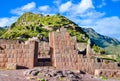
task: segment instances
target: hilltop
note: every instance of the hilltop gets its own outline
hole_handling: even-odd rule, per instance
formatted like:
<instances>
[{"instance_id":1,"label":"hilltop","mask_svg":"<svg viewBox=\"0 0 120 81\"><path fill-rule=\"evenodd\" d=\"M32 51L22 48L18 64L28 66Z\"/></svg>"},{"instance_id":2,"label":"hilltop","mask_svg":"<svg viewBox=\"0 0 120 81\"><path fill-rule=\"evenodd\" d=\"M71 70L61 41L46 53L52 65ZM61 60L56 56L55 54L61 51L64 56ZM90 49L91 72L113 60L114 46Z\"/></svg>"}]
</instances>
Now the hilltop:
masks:
<instances>
[{"instance_id":1,"label":"hilltop","mask_svg":"<svg viewBox=\"0 0 120 81\"><path fill-rule=\"evenodd\" d=\"M76 36L78 42L87 42L88 38L88 35L83 31L81 27L80 27L76 24L67 18L63 16L59 15L61 14L51 15L47 15L45 16L41 14L35 14L30 12L26 12L28 13L25 13L19 18L18 19L16 22L11 25L7 32L4 33L1 37L1 38L10 39L20 39L27 40L27 39L32 37L35 36L39 36L37 37L41 38L43 37L48 38L48 34L49 32L58 30L59 28L64 26L65 27L67 28L69 33L70 33L71 36Z\"/></svg>"},{"instance_id":2,"label":"hilltop","mask_svg":"<svg viewBox=\"0 0 120 81\"><path fill-rule=\"evenodd\" d=\"M45 38L46 39L48 40L48 36L49 32L56 31L60 28L63 27L67 28L67 30L70 34L72 36L76 36L77 42L87 42L89 38L90 39L93 46L94 44L96 45L103 48L108 47L112 45L113 46L119 45L120 43L117 39L109 38L111 37L101 35L91 28L86 29L79 26L75 23L64 16L60 15L61 14L51 15L36 14L29 12L24 13L21 17L19 17L17 21L10 26L5 32L1 32L1 38L10 39L14 39L27 40L29 38L37 36L38 37L41 39ZM0 29L2 31L3 31L3 27L2 29ZM96 48L99 49L98 47Z\"/></svg>"}]
</instances>

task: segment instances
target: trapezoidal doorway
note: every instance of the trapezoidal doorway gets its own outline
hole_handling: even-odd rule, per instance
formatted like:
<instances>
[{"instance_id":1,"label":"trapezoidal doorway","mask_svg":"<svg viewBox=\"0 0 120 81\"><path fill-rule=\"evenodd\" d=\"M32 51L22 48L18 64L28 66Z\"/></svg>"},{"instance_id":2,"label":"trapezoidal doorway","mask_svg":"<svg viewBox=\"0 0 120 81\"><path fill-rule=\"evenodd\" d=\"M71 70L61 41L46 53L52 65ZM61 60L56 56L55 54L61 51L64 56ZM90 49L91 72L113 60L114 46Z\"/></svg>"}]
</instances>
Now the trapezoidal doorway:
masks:
<instances>
[{"instance_id":1,"label":"trapezoidal doorway","mask_svg":"<svg viewBox=\"0 0 120 81\"><path fill-rule=\"evenodd\" d=\"M38 57L38 66L44 67L45 66L52 66L51 60L50 51L49 43L44 41L39 43Z\"/></svg>"}]
</instances>

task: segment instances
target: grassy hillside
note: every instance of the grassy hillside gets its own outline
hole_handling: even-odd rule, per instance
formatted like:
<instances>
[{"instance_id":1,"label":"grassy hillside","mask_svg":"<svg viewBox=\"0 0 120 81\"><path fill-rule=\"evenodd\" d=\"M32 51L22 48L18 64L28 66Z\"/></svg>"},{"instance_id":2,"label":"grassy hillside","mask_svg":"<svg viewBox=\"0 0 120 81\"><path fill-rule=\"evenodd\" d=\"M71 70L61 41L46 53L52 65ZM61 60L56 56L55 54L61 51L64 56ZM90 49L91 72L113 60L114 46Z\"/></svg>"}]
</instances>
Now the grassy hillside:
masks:
<instances>
[{"instance_id":1,"label":"grassy hillside","mask_svg":"<svg viewBox=\"0 0 120 81\"><path fill-rule=\"evenodd\" d=\"M63 27L67 28L67 29L71 36L76 36L78 42L87 42L90 37L91 40L93 42L91 43L96 45L93 45L93 47L94 50L99 53L102 53L104 50L99 47L101 47L105 48L106 47L110 47L105 49L106 53L110 53L109 49L110 50L114 48L108 46L114 46L120 44L120 42L118 40L105 36L99 34L92 29L91 28L85 29L84 29L80 27L76 24L67 18L63 16L59 15L61 14L51 15L47 15L45 16L41 14L35 14L30 12L26 12L28 13L24 13L21 17L19 17L17 21L10 26L7 30L2 28L0 28L0 38L10 39L14 39L27 40L27 39L32 37L34 36L38 36L41 40L44 37L48 39L48 33L52 31L55 31L61 27Z\"/></svg>"},{"instance_id":2,"label":"grassy hillside","mask_svg":"<svg viewBox=\"0 0 120 81\"><path fill-rule=\"evenodd\" d=\"M114 46L111 45L111 46L105 48L106 53L109 54L115 54L120 56L120 45Z\"/></svg>"},{"instance_id":3,"label":"grassy hillside","mask_svg":"<svg viewBox=\"0 0 120 81\"><path fill-rule=\"evenodd\" d=\"M20 18L19 17L17 21L10 26L9 30L2 35L1 38L12 39L20 39L27 40L27 39L32 37L35 36L39 36L40 38L44 37L48 38L48 33L52 31L55 31L61 27L63 27L63 26L67 28L69 33L70 33L71 36L75 36L77 37L77 41L80 42L87 42L88 38L88 35L76 24L67 18L63 16L59 15L61 14L52 15L48 15L44 16L41 14L35 14L30 12L26 12L28 13L24 13Z\"/></svg>"}]
</instances>

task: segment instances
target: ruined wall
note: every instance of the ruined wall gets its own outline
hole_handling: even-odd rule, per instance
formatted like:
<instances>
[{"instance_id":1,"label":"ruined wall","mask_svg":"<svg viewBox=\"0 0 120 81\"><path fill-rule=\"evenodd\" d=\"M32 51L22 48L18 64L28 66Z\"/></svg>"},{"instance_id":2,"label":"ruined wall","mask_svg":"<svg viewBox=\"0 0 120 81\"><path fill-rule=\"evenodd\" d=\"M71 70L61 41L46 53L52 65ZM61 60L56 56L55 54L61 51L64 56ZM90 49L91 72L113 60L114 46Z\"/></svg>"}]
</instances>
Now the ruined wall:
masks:
<instances>
[{"instance_id":1,"label":"ruined wall","mask_svg":"<svg viewBox=\"0 0 120 81\"><path fill-rule=\"evenodd\" d=\"M95 76L99 76L97 77L103 76L109 78L120 79L120 70L116 70L106 69L96 69L95 72Z\"/></svg>"},{"instance_id":2,"label":"ruined wall","mask_svg":"<svg viewBox=\"0 0 120 81\"><path fill-rule=\"evenodd\" d=\"M77 49L80 51L85 51L83 50L87 49L87 43L77 43L76 46L77 44Z\"/></svg>"},{"instance_id":3,"label":"ruined wall","mask_svg":"<svg viewBox=\"0 0 120 81\"><path fill-rule=\"evenodd\" d=\"M20 41L10 40L5 40L1 39L0 42L0 67L5 67L8 65L6 64L14 63L18 65L16 66L22 67L31 68L35 66L36 65L51 65L59 69L66 69L77 70L81 70L87 72L91 74L94 74L95 69L119 69L117 65L117 63L115 63L109 62L111 63L105 62L98 62L97 59L92 57L93 54L91 48L90 49L90 44L86 44L88 45L86 50L86 56L81 55L83 54L78 54L78 52L76 44L76 38L70 36L68 32L66 32L66 29L62 28L61 27L60 32L51 32L49 35L49 45L48 42L39 42L39 43L34 41L30 41L26 43L20 43ZM50 57L47 62L39 62L38 64L38 55L39 53L39 57L44 57L42 56L50 54L51 59ZM84 45L85 47L86 49L86 45ZM84 48L83 46L82 49ZM79 46L80 48L80 45Z\"/></svg>"},{"instance_id":4,"label":"ruined wall","mask_svg":"<svg viewBox=\"0 0 120 81\"><path fill-rule=\"evenodd\" d=\"M52 58L53 66L60 69L73 69L71 70L76 69L85 70L89 68L85 67L83 66L87 64L88 66L90 66L90 62L88 65L87 63L88 61L88 59L84 59L83 56L84 55L78 55L78 53L76 49L76 39L71 37L70 36L68 32L67 33L65 29L60 29L60 32L54 32L50 33L50 38L49 36L50 40L49 38L50 44L50 48L51 46L52 52L51 51ZM91 68L92 70L92 67Z\"/></svg>"},{"instance_id":5,"label":"ruined wall","mask_svg":"<svg viewBox=\"0 0 120 81\"><path fill-rule=\"evenodd\" d=\"M88 54L85 56L84 56L80 54L78 54L76 47L76 39L71 37L70 36L68 32L65 31L67 30L63 28L59 30L61 31L59 32L53 32L49 34L50 37L49 38L51 51L52 59L52 65L57 68L60 69L69 69L74 70L78 69L76 70L81 70L89 73L94 74L95 69L99 69L101 68L106 69L110 68L108 69L117 69L117 64L113 63L109 63L97 62L97 59L95 58L93 58L89 55L92 55L91 50L89 50L90 48L90 46L86 47L88 48L87 51Z\"/></svg>"},{"instance_id":6,"label":"ruined wall","mask_svg":"<svg viewBox=\"0 0 120 81\"><path fill-rule=\"evenodd\" d=\"M31 41L27 44L21 43L19 41L15 40L7 40L1 39L0 42L0 67L4 67L3 68L7 66L7 64L13 63L18 64L16 65L20 68L30 68L34 67L37 63L37 59L38 55L37 57L38 47L38 43L33 41Z\"/></svg>"},{"instance_id":7,"label":"ruined wall","mask_svg":"<svg viewBox=\"0 0 120 81\"><path fill-rule=\"evenodd\" d=\"M86 56L89 57L94 56L95 55L93 49L92 51L90 44L91 46L91 42L90 39L88 40L87 49Z\"/></svg>"},{"instance_id":8,"label":"ruined wall","mask_svg":"<svg viewBox=\"0 0 120 81\"><path fill-rule=\"evenodd\" d=\"M52 57L53 66L57 67L59 65L57 64L62 64L62 61L57 59L63 58L62 55L64 56L65 54L65 56L68 55L68 56L72 54L77 54L77 51L75 49L75 42L77 41L70 37L70 36L68 32L66 32L66 29L62 28L64 29L59 30L62 32L54 32L50 33L50 38L49 36L50 40L49 39L50 43L50 46L52 50L52 55L51 53ZM67 58L68 57L64 58L67 59Z\"/></svg>"}]
</instances>

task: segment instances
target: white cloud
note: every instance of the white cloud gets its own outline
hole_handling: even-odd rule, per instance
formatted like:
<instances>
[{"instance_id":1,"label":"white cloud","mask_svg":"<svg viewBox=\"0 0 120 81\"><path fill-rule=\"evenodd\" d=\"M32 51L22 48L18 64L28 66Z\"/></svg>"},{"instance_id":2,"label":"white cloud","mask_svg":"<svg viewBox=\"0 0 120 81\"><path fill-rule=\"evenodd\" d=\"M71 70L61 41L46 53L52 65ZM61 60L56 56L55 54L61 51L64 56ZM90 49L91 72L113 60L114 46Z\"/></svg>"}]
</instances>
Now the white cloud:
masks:
<instances>
[{"instance_id":1,"label":"white cloud","mask_svg":"<svg viewBox=\"0 0 120 81\"><path fill-rule=\"evenodd\" d=\"M61 13L63 13L69 11L71 6L73 5L71 1L69 1L61 5L59 9Z\"/></svg>"},{"instance_id":2,"label":"white cloud","mask_svg":"<svg viewBox=\"0 0 120 81\"><path fill-rule=\"evenodd\" d=\"M91 8L95 8L94 7L92 3L92 0L83 0L77 5L76 5L74 9L77 9L77 13L82 13Z\"/></svg>"},{"instance_id":3,"label":"white cloud","mask_svg":"<svg viewBox=\"0 0 120 81\"><path fill-rule=\"evenodd\" d=\"M30 2L32 3L28 3L28 4L23 6L22 8L21 6L21 10L25 11L33 9L36 7L36 3L34 2Z\"/></svg>"},{"instance_id":4,"label":"white cloud","mask_svg":"<svg viewBox=\"0 0 120 81\"><path fill-rule=\"evenodd\" d=\"M120 27L120 18L116 16L112 16L114 17L109 17L100 19L95 22L96 26L95 24L94 29L98 32L102 34L112 36L110 35L118 34L120 37L120 31L119 33Z\"/></svg>"},{"instance_id":5,"label":"white cloud","mask_svg":"<svg viewBox=\"0 0 120 81\"><path fill-rule=\"evenodd\" d=\"M106 4L105 0L102 0L102 3L96 7L101 8L105 6L106 6Z\"/></svg>"},{"instance_id":6,"label":"white cloud","mask_svg":"<svg viewBox=\"0 0 120 81\"><path fill-rule=\"evenodd\" d=\"M19 8L18 8L11 10L11 13L19 15L21 15L25 12L28 12L34 10L36 6L36 3L34 2L30 2L32 3L29 3Z\"/></svg>"},{"instance_id":7,"label":"white cloud","mask_svg":"<svg viewBox=\"0 0 120 81\"><path fill-rule=\"evenodd\" d=\"M57 6L59 6L62 2L62 0L54 0L53 3Z\"/></svg>"},{"instance_id":8,"label":"white cloud","mask_svg":"<svg viewBox=\"0 0 120 81\"><path fill-rule=\"evenodd\" d=\"M120 31L120 18L118 16L106 17L105 18L106 13L104 12L99 12L95 10L95 7L97 7L92 4L92 0L83 0L77 4L74 4L70 1L67 2L63 4L61 4L61 6L63 5L67 6L65 10L63 9L62 9L64 13L65 13L67 17L74 21L82 27L91 27L101 34L116 38L118 38L119 35L120 37L119 29ZM106 5L105 0L102 0L102 4L99 7L99 8L104 6ZM70 6L65 5L68 4L69 2Z\"/></svg>"},{"instance_id":9,"label":"white cloud","mask_svg":"<svg viewBox=\"0 0 120 81\"><path fill-rule=\"evenodd\" d=\"M37 7L36 8L36 3L34 2L30 2L32 3L29 3L25 5L24 5L21 7L11 10L11 12L12 14L21 15L26 12L40 13L45 14L49 14L47 13L51 11L51 7L50 9L49 5L45 5Z\"/></svg>"},{"instance_id":10,"label":"white cloud","mask_svg":"<svg viewBox=\"0 0 120 81\"><path fill-rule=\"evenodd\" d=\"M7 18L0 18L0 27L2 27L11 25L11 23L14 23L17 19L19 17L13 17L9 18L5 17Z\"/></svg>"},{"instance_id":11,"label":"white cloud","mask_svg":"<svg viewBox=\"0 0 120 81\"><path fill-rule=\"evenodd\" d=\"M120 40L120 31L119 33L120 29L120 18L117 16L113 16L111 17L106 17L94 19L89 19L91 18L86 19L82 19L79 21L79 25L83 27L91 27L92 28L97 32L103 35L109 36L115 38L116 38Z\"/></svg>"},{"instance_id":12,"label":"white cloud","mask_svg":"<svg viewBox=\"0 0 120 81\"><path fill-rule=\"evenodd\" d=\"M64 13L65 12L69 12L67 13L71 12L75 14L80 14L85 12L89 9L93 9L94 7L92 3L92 0L80 0L82 1L77 4L74 4L70 1L67 2L60 5L59 10L60 12Z\"/></svg>"},{"instance_id":13,"label":"white cloud","mask_svg":"<svg viewBox=\"0 0 120 81\"><path fill-rule=\"evenodd\" d=\"M88 11L82 14L79 15L83 18L96 19L102 17L107 13L103 12L98 12L94 10L89 10L91 11Z\"/></svg>"},{"instance_id":14,"label":"white cloud","mask_svg":"<svg viewBox=\"0 0 120 81\"><path fill-rule=\"evenodd\" d=\"M67 2L60 5L62 6L59 7L59 11L63 13L64 12L65 13L67 17L76 22L80 25L90 25L94 23L92 22L97 20L96 19L103 17L105 14L105 12L98 12L95 10L95 6L93 5L92 0L80 0L82 1L77 4L74 4L70 1Z\"/></svg>"},{"instance_id":15,"label":"white cloud","mask_svg":"<svg viewBox=\"0 0 120 81\"><path fill-rule=\"evenodd\" d=\"M40 6L38 9L41 11L46 12L50 10L50 7L47 5L43 6Z\"/></svg>"}]
</instances>

